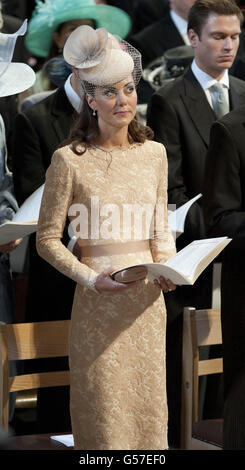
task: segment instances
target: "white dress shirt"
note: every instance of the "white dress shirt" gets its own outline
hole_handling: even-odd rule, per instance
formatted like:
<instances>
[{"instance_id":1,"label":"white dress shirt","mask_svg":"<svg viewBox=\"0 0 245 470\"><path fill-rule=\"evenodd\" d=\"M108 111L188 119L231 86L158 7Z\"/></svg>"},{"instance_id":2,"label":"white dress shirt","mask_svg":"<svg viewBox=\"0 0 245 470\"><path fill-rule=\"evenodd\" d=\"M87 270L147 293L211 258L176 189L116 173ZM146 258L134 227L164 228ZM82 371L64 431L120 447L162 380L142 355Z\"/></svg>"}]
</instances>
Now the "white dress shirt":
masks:
<instances>
[{"instance_id":1,"label":"white dress shirt","mask_svg":"<svg viewBox=\"0 0 245 470\"><path fill-rule=\"evenodd\" d=\"M181 36L182 36L183 40L186 45L190 45L190 43L187 32L187 21L181 17L172 10L170 10L170 15L172 20Z\"/></svg>"},{"instance_id":2,"label":"white dress shirt","mask_svg":"<svg viewBox=\"0 0 245 470\"><path fill-rule=\"evenodd\" d=\"M82 102L81 98L79 96L75 91L72 86L70 80L72 75L73 74L69 75L64 85L65 92L69 101L73 107L77 112L78 113L80 113Z\"/></svg>"},{"instance_id":3,"label":"white dress shirt","mask_svg":"<svg viewBox=\"0 0 245 470\"><path fill-rule=\"evenodd\" d=\"M196 63L194 59L191 65L191 68L193 73L203 89L207 97L209 103L212 108L213 108L213 100L217 101L216 100L217 96L216 92L212 91L211 87L218 81L217 80L206 73L199 68ZM218 83L222 84L224 88L227 101L229 104L229 80L228 69L226 69L223 76L218 82Z\"/></svg>"}]
</instances>

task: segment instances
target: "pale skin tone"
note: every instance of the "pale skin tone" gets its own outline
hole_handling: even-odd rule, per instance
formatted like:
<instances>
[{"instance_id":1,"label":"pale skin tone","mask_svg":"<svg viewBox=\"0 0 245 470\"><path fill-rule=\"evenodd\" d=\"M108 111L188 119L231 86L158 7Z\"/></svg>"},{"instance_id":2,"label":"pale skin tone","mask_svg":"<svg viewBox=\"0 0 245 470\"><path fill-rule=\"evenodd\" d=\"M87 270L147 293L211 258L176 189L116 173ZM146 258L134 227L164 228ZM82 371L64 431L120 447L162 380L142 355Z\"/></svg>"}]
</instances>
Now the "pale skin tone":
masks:
<instances>
[{"instance_id":1,"label":"pale skin tone","mask_svg":"<svg viewBox=\"0 0 245 470\"><path fill-rule=\"evenodd\" d=\"M65 42L72 32L73 31L78 27L82 25L88 25L92 27L94 26L93 21L89 19L74 19L63 23L58 33L57 31L53 33L53 39L55 43L60 50L63 50Z\"/></svg>"},{"instance_id":2,"label":"pale skin tone","mask_svg":"<svg viewBox=\"0 0 245 470\"><path fill-rule=\"evenodd\" d=\"M100 133L98 139L94 144L104 149L111 150L116 146L129 147L130 143L128 137L128 127L136 113L137 95L132 75L125 79L111 86L96 89L94 95L86 95L87 102L91 109L96 111ZM114 281L111 276L114 271L121 268L112 265L111 267L99 274L96 280L95 287L100 292L113 292L118 293L135 287L145 279L145 275L140 281L132 282L127 284ZM176 287L172 282L161 277L159 280L155 280L155 285L164 291L174 290Z\"/></svg>"},{"instance_id":3,"label":"pale skin tone","mask_svg":"<svg viewBox=\"0 0 245 470\"><path fill-rule=\"evenodd\" d=\"M1 245L0 246L0 253L8 253L12 251L19 245L22 240L23 239L18 239L16 240L11 242L7 244Z\"/></svg>"},{"instance_id":4,"label":"pale skin tone","mask_svg":"<svg viewBox=\"0 0 245 470\"><path fill-rule=\"evenodd\" d=\"M200 69L219 81L225 73L225 70L231 67L235 58L239 44L239 36L241 31L239 18L235 15L218 15L214 13L210 13L209 17L202 27L200 38L194 30L190 29L188 33L189 39L192 46L194 48L195 60Z\"/></svg>"}]
</instances>

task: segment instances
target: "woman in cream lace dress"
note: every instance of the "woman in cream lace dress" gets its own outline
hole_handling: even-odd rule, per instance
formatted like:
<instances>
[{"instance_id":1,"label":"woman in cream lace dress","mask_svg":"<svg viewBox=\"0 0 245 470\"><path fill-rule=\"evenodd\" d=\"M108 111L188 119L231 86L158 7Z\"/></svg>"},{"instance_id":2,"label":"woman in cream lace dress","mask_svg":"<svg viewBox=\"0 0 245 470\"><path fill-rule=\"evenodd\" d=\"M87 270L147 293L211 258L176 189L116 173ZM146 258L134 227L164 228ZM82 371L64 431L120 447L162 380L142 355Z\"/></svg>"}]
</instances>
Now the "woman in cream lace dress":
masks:
<instances>
[{"instance_id":1,"label":"woman in cream lace dress","mask_svg":"<svg viewBox=\"0 0 245 470\"><path fill-rule=\"evenodd\" d=\"M71 142L55 152L46 176L46 183L40 213L37 237L37 247L40 255L62 272L77 282L71 319L69 360L71 377L70 402L73 435L76 449L96 450L167 449L167 424L168 418L166 392L165 347L166 311L161 289L165 291L176 288L171 282L163 279L155 280L155 285L145 280L125 284L114 281L110 275L116 267L120 268L133 264L149 262L164 262L175 253L175 246L167 223L167 161L164 147L160 144L147 139L147 130L134 120L137 98L135 86L139 78L139 62L132 58L124 43L122 49L117 40L101 29L95 31L83 25L72 33L66 44L64 54L66 61L75 66L82 88L86 94L80 118L71 135ZM160 224L154 224L154 230L150 237L149 232L138 235L139 225L135 227L125 215L128 208L152 207L156 210L157 204L164 209L164 216ZM81 261L76 258L60 241L67 213L81 249ZM86 47L94 53L84 52L84 33L86 37Z\"/></svg>"}]
</instances>

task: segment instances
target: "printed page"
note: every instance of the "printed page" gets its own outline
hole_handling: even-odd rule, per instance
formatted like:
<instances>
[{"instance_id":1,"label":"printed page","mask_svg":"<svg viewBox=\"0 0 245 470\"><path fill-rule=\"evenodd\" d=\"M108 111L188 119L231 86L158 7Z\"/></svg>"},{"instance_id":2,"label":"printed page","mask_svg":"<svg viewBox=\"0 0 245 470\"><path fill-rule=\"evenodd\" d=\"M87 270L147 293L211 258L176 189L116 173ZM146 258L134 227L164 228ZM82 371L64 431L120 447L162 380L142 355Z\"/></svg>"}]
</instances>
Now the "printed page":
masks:
<instances>
[{"instance_id":1,"label":"printed page","mask_svg":"<svg viewBox=\"0 0 245 470\"><path fill-rule=\"evenodd\" d=\"M209 239L197 240L193 242L187 246L166 262L165 265L177 270L185 275L189 279L195 281L195 272L199 264L201 263L203 268L205 265L205 257L214 250L213 260L219 252L223 249L224 245L228 244L230 240L226 237L220 237ZM221 244L221 249L216 251L216 249L219 244ZM210 260L210 255L207 259Z\"/></svg>"},{"instance_id":2,"label":"printed page","mask_svg":"<svg viewBox=\"0 0 245 470\"><path fill-rule=\"evenodd\" d=\"M152 264L146 264L147 270L148 270L147 279L152 282L162 276L166 279L171 280L174 284L179 285L187 285L191 284L191 280L187 279L187 277L178 271L169 266L164 265L166 264L154 263L150 263Z\"/></svg>"}]
</instances>

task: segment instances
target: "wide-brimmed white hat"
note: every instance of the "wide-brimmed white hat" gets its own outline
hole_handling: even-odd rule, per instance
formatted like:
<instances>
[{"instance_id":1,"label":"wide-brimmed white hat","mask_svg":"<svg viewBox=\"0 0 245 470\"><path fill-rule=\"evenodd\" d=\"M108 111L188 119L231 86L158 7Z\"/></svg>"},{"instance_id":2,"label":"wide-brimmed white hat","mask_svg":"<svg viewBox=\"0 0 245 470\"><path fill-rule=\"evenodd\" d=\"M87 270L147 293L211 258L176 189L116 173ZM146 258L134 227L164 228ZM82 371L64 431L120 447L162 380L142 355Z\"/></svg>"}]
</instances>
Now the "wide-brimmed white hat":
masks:
<instances>
[{"instance_id":1,"label":"wide-brimmed white hat","mask_svg":"<svg viewBox=\"0 0 245 470\"><path fill-rule=\"evenodd\" d=\"M27 20L25 20L22 25L17 32L12 34L8 34L0 33L0 97L3 97L11 95L20 93L31 87L35 81L36 77L35 73L31 67L24 63L12 62L11 63L13 55L16 41L18 37L24 35L27 29Z\"/></svg>"}]
</instances>

